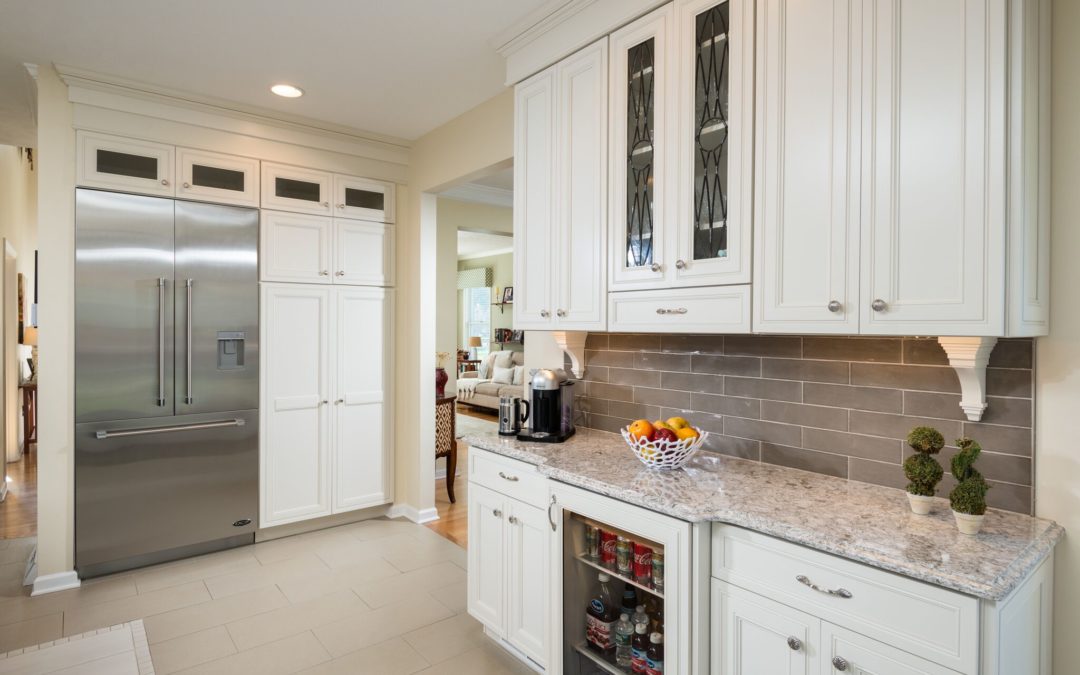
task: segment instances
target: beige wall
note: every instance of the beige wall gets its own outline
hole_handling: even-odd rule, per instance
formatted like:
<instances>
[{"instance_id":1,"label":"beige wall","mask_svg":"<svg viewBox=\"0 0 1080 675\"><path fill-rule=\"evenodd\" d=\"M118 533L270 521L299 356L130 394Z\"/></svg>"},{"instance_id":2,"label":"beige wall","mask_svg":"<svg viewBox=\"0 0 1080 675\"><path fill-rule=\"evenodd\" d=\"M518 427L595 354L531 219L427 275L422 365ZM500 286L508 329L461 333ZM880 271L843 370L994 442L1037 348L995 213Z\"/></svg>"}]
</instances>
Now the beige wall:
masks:
<instances>
[{"instance_id":1,"label":"beige wall","mask_svg":"<svg viewBox=\"0 0 1080 675\"><path fill-rule=\"evenodd\" d=\"M1055 574L1054 672L1063 675L1075 672L1080 662L1080 534L1080 427L1075 420L1080 407L1080 268L1075 260L1080 253L1080 136L1080 46L1080 4L1074 0L1057 0L1053 3L1052 70L1052 160L1051 209L1052 231L1051 287L1051 334L1036 341L1036 513L1055 520L1066 528L1067 538L1057 547Z\"/></svg>"},{"instance_id":2,"label":"beige wall","mask_svg":"<svg viewBox=\"0 0 1080 675\"><path fill-rule=\"evenodd\" d=\"M37 246L37 173L31 170L31 165L20 148L0 144L0 236L9 239L18 255L16 264L17 272L24 275L25 305L25 321L29 323L29 313L33 298L34 270L34 252ZM25 359L30 355L29 347L20 347L19 363L24 376L30 374Z\"/></svg>"},{"instance_id":3,"label":"beige wall","mask_svg":"<svg viewBox=\"0 0 1080 675\"><path fill-rule=\"evenodd\" d=\"M512 234L513 230L513 209L508 207L463 201L444 197L440 197L438 201L438 215L440 222L449 222L453 227L476 231L498 232Z\"/></svg>"}]
</instances>

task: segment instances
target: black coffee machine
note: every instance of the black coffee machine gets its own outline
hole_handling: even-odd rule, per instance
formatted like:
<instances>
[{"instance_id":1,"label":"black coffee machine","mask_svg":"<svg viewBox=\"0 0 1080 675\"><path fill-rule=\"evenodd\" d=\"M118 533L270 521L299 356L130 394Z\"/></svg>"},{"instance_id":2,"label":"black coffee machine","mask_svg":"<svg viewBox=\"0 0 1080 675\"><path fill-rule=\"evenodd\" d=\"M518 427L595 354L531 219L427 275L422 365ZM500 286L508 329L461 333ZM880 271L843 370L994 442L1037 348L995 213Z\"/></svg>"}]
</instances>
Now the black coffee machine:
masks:
<instances>
[{"instance_id":1,"label":"black coffee machine","mask_svg":"<svg viewBox=\"0 0 1080 675\"><path fill-rule=\"evenodd\" d=\"M528 429L519 433L517 439L525 441L558 443L570 438L575 432L573 417L574 413L574 384L563 370L538 369L533 371L530 382L530 420Z\"/></svg>"}]
</instances>

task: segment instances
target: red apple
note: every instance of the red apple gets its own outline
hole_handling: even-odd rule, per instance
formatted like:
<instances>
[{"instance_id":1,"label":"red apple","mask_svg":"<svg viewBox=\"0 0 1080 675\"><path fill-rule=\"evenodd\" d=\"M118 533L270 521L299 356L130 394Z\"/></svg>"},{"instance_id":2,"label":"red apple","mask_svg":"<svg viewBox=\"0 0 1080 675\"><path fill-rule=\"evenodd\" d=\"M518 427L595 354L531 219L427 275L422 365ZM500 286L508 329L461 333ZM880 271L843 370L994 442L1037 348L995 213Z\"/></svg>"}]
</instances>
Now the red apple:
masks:
<instances>
[{"instance_id":1,"label":"red apple","mask_svg":"<svg viewBox=\"0 0 1080 675\"><path fill-rule=\"evenodd\" d=\"M677 434L672 430L665 428L658 428L653 435L653 441L671 441L673 442L678 440Z\"/></svg>"}]
</instances>

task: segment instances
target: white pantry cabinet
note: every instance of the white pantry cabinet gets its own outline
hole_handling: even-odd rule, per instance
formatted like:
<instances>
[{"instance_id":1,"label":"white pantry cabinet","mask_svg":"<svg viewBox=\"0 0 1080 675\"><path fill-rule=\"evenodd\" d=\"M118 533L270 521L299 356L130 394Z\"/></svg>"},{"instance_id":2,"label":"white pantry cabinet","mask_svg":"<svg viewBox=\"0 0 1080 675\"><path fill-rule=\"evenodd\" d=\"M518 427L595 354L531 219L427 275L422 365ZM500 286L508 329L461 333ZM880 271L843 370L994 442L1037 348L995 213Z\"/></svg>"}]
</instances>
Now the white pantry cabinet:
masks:
<instances>
[{"instance_id":1,"label":"white pantry cabinet","mask_svg":"<svg viewBox=\"0 0 1080 675\"><path fill-rule=\"evenodd\" d=\"M515 651L542 667L548 662L550 640L549 611L551 573L549 565L552 534L547 514L542 506L547 493L546 479L538 475L534 467L472 447L469 452L468 559L467 600L468 610L495 637L506 642Z\"/></svg>"},{"instance_id":2,"label":"white pantry cabinet","mask_svg":"<svg viewBox=\"0 0 1080 675\"><path fill-rule=\"evenodd\" d=\"M261 280L266 281L377 286L392 286L394 282L394 226L381 223L267 210L263 209L260 224Z\"/></svg>"},{"instance_id":3,"label":"white pantry cabinet","mask_svg":"<svg viewBox=\"0 0 1080 675\"><path fill-rule=\"evenodd\" d=\"M606 281L605 262L607 227L607 41L606 37L517 86L515 91L514 326L520 329L600 330L606 329Z\"/></svg>"},{"instance_id":4,"label":"white pantry cabinet","mask_svg":"<svg viewBox=\"0 0 1080 675\"><path fill-rule=\"evenodd\" d=\"M387 289L335 288L304 284L262 284L261 370L262 384L260 451L261 527L269 527L386 503L392 500L392 474L389 431L392 427L391 392L393 294Z\"/></svg>"},{"instance_id":5,"label":"white pantry cabinet","mask_svg":"<svg viewBox=\"0 0 1080 675\"><path fill-rule=\"evenodd\" d=\"M755 246L755 331L777 332L967 336L1039 335L1048 333L1048 220L1046 212L1049 7L1047 0L918 3L897 0L788 2L764 0L758 4L758 57Z\"/></svg>"}]
</instances>

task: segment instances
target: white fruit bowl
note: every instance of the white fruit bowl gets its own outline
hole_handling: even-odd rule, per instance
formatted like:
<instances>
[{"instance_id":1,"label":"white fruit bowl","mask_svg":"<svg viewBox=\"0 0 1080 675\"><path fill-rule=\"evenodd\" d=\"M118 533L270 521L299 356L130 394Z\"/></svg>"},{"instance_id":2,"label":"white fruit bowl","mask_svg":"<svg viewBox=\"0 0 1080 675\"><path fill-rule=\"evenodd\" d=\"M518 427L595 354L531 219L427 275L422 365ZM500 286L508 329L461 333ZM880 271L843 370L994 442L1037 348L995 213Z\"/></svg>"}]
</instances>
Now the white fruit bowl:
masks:
<instances>
[{"instance_id":1,"label":"white fruit bowl","mask_svg":"<svg viewBox=\"0 0 1080 675\"><path fill-rule=\"evenodd\" d=\"M698 434L696 438L671 441L667 440L650 440L643 438L634 438L627 427L620 430L623 438L634 452L638 459L649 468L667 470L678 469L691 459L702 445L707 433L696 427L693 427Z\"/></svg>"}]
</instances>

